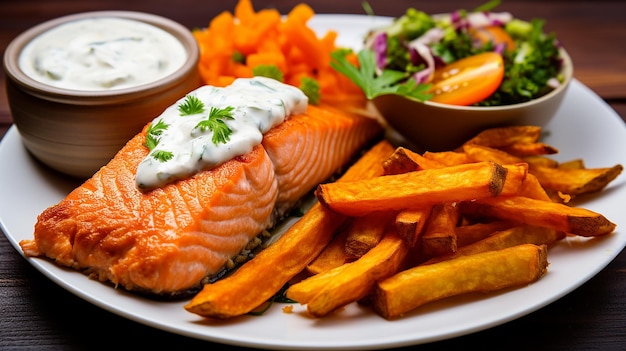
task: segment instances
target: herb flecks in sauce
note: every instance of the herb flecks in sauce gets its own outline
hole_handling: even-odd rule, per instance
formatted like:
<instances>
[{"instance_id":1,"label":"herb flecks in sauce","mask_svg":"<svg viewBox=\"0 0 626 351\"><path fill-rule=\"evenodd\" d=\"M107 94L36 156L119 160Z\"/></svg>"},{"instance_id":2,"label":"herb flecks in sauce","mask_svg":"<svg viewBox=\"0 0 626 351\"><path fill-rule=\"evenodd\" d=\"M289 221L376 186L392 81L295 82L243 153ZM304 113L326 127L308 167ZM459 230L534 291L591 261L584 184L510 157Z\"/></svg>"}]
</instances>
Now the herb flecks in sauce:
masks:
<instances>
[{"instance_id":1,"label":"herb flecks in sauce","mask_svg":"<svg viewBox=\"0 0 626 351\"><path fill-rule=\"evenodd\" d=\"M267 77L239 78L228 87L203 86L191 92L154 119L148 129L145 144L150 151L137 168L136 179L137 186L142 189L151 189L163 186L178 179L184 179L198 172L215 167L235 157L248 153L262 141L264 133L285 120L288 116L305 112L308 105L308 98L300 89Z\"/></svg>"},{"instance_id":2,"label":"herb flecks in sauce","mask_svg":"<svg viewBox=\"0 0 626 351\"><path fill-rule=\"evenodd\" d=\"M230 137L233 131L225 122L225 120L233 120L233 112L235 108L231 106L229 106L222 109L214 107L212 107L207 118L201 121L196 125L196 129L198 129L202 132L209 130L213 132L212 142L216 145L220 143L225 143L230 140Z\"/></svg>"},{"instance_id":3,"label":"herb flecks in sauce","mask_svg":"<svg viewBox=\"0 0 626 351\"><path fill-rule=\"evenodd\" d=\"M195 96L191 95L187 95L184 102L178 105L178 109L181 116L185 116L202 113L206 110L205 109L204 104Z\"/></svg>"},{"instance_id":4,"label":"herb flecks in sauce","mask_svg":"<svg viewBox=\"0 0 626 351\"><path fill-rule=\"evenodd\" d=\"M136 20L111 17L101 17L71 21L57 26L36 37L24 47L20 55L19 62L20 67L29 77L46 84L66 89L81 90L103 90L122 89L152 82L172 74L182 66L187 58L187 52L183 45L175 36L156 26Z\"/></svg>"},{"instance_id":5,"label":"herb flecks in sauce","mask_svg":"<svg viewBox=\"0 0 626 351\"><path fill-rule=\"evenodd\" d=\"M155 123L151 123L148 129L146 137L144 144L149 150L152 150L158 145L160 137L164 130L166 130L169 126L162 121L164 120L159 120Z\"/></svg>"}]
</instances>

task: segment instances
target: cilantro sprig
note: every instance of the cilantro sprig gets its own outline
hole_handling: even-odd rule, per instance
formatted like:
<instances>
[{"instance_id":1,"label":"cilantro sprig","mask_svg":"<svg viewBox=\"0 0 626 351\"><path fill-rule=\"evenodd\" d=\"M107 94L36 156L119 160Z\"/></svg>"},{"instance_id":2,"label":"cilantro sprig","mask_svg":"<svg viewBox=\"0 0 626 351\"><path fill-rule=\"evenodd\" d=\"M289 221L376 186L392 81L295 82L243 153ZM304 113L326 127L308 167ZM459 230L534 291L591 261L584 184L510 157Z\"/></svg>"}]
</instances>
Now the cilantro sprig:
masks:
<instances>
[{"instance_id":1,"label":"cilantro sprig","mask_svg":"<svg viewBox=\"0 0 626 351\"><path fill-rule=\"evenodd\" d=\"M234 107L230 106L223 108L217 108L212 106L206 119L199 122L195 127L202 132L206 131L207 129L213 132L212 141L215 145L229 141L233 130L225 123L225 120L232 120L234 119L233 115Z\"/></svg>"},{"instance_id":2,"label":"cilantro sprig","mask_svg":"<svg viewBox=\"0 0 626 351\"><path fill-rule=\"evenodd\" d=\"M302 77L299 88L309 99L309 103L315 105L319 104L321 97L319 82L313 78L309 77ZM282 71L274 64L270 64L266 65L262 64L257 66L253 68L253 76L261 76L274 79L280 82L284 82L284 75Z\"/></svg>"},{"instance_id":3,"label":"cilantro sprig","mask_svg":"<svg viewBox=\"0 0 626 351\"><path fill-rule=\"evenodd\" d=\"M414 98L422 101L430 99L432 95L425 92L431 87L427 84L419 84L414 80L408 79L408 74L403 72L387 69L377 72L376 67L375 55L373 51L364 49L359 51L357 55L359 63L359 67L357 67L347 60L348 51L344 50L337 50L331 53L331 67L351 80L362 89L367 99L373 99L379 95L394 94Z\"/></svg>"},{"instance_id":4,"label":"cilantro sprig","mask_svg":"<svg viewBox=\"0 0 626 351\"><path fill-rule=\"evenodd\" d=\"M225 143L230 140L230 137L233 132L231 128L227 125L225 121L234 119L233 115L234 107L230 106L223 108L219 108L212 106L205 118L198 122L194 128L202 133L208 130L212 132L212 141L216 146L220 143ZM164 132L170 127L163 119L159 120L150 124L148 128L144 146L150 150L150 156L161 162L165 162L171 160L174 156L173 152L166 150L158 150L156 149ZM184 101L177 106L181 117L199 114L204 114L206 111L204 104L200 99L193 95L187 95Z\"/></svg>"},{"instance_id":5,"label":"cilantro sprig","mask_svg":"<svg viewBox=\"0 0 626 351\"><path fill-rule=\"evenodd\" d=\"M301 80L300 89L309 99L309 103L313 105L318 105L321 98L320 87L318 81L312 78L308 77L303 77Z\"/></svg>"},{"instance_id":6,"label":"cilantro sprig","mask_svg":"<svg viewBox=\"0 0 626 351\"><path fill-rule=\"evenodd\" d=\"M160 141L163 132L169 128L169 125L160 119L155 123L151 123L147 131L146 138L143 144L151 151L151 156L157 160L161 162L165 162L173 158L173 153L169 151L161 150L155 150Z\"/></svg>"},{"instance_id":7,"label":"cilantro sprig","mask_svg":"<svg viewBox=\"0 0 626 351\"><path fill-rule=\"evenodd\" d=\"M163 121L164 120L160 120L156 123L151 123L147 131L146 139L144 144L149 150L153 150L158 144L160 140L162 133L170 126Z\"/></svg>"},{"instance_id":8,"label":"cilantro sprig","mask_svg":"<svg viewBox=\"0 0 626 351\"><path fill-rule=\"evenodd\" d=\"M161 150L154 150L152 153L152 157L161 162L165 162L171 160L174 156L173 152L169 151Z\"/></svg>"},{"instance_id":9,"label":"cilantro sprig","mask_svg":"<svg viewBox=\"0 0 626 351\"><path fill-rule=\"evenodd\" d=\"M206 110L203 103L197 96L191 95L187 95L184 102L179 105L178 108L181 116L185 116L202 113Z\"/></svg>"},{"instance_id":10,"label":"cilantro sprig","mask_svg":"<svg viewBox=\"0 0 626 351\"><path fill-rule=\"evenodd\" d=\"M283 72L279 69L277 65L273 64L262 64L257 66L252 69L253 76L260 76L274 79L280 82L284 82L284 76Z\"/></svg>"}]
</instances>

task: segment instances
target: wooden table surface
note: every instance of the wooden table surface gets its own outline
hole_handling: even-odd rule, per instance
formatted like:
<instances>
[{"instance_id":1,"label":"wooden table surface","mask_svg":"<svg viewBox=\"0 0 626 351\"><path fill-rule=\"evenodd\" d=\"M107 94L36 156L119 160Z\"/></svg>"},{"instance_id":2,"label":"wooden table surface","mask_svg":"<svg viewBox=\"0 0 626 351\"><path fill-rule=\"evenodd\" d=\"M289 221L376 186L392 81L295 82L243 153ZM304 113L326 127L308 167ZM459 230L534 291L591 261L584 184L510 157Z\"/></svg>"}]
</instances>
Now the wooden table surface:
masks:
<instances>
[{"instance_id":1,"label":"wooden table surface","mask_svg":"<svg viewBox=\"0 0 626 351\"><path fill-rule=\"evenodd\" d=\"M166 332L125 319L86 302L53 283L28 264L4 236L0 236L0 350L62 350L115 349L130 342L148 349L172 345L178 349L199 350L219 345ZM587 283L555 302L535 312L500 326L468 335L419 346L420 350L476 349L543 350L626 350L626 251L619 256ZM569 52L575 64L575 77L606 101L626 121L626 51L626 1L503 1L498 10L509 11L522 19L543 18L547 20L546 30L555 32ZM21 32L43 21L67 14L96 10L133 10L149 12L171 18L190 28L206 26L213 17L221 11L234 9L236 0L206 1L182 0L164 2L140 0L135 1L109 0L60 1L50 0L5 0L0 3L0 48L3 54L9 42ZM484 2L452 0L428 1L369 1L376 15L399 16L410 6L432 13L445 12L461 8L470 9ZM310 4L317 13L347 13L364 14L360 0L309 0ZM0 70L0 138L6 133L12 122L4 88L5 73ZM275 7L285 14L300 1L283 0L265 1L255 0L254 8Z\"/></svg>"}]
</instances>

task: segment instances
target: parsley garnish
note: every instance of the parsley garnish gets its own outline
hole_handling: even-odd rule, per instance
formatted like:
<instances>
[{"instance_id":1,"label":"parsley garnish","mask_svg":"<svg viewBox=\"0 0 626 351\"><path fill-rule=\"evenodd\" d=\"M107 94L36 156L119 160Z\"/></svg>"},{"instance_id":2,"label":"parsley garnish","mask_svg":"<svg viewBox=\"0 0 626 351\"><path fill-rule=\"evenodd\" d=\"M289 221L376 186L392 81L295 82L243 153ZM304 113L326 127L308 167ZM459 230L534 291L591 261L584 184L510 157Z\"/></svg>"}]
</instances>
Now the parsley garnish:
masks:
<instances>
[{"instance_id":1,"label":"parsley garnish","mask_svg":"<svg viewBox=\"0 0 626 351\"><path fill-rule=\"evenodd\" d=\"M223 108L211 107L207 117L199 122L194 128L202 132L209 130L213 132L212 141L215 145L229 141L232 131L229 126L224 121L228 119L234 119L233 115L234 107L230 106ZM171 160L174 156L173 152L165 150L155 150L164 131L170 126L161 119L155 123L151 123L148 128L144 144L151 152L151 156L155 159L161 162L165 162ZM181 116L185 116L204 113L205 109L203 102L194 95L187 95L184 101L177 106Z\"/></svg>"},{"instance_id":2,"label":"parsley garnish","mask_svg":"<svg viewBox=\"0 0 626 351\"><path fill-rule=\"evenodd\" d=\"M152 157L161 162L165 162L168 161L173 158L173 153L169 151L160 150L156 150L152 152Z\"/></svg>"},{"instance_id":3,"label":"parsley garnish","mask_svg":"<svg viewBox=\"0 0 626 351\"><path fill-rule=\"evenodd\" d=\"M232 62L243 64L247 63L246 62L246 58L244 54L238 51L234 51L231 57Z\"/></svg>"},{"instance_id":4,"label":"parsley garnish","mask_svg":"<svg viewBox=\"0 0 626 351\"><path fill-rule=\"evenodd\" d=\"M262 64L253 68L252 72L254 76L260 76L274 79L280 82L284 82L284 75L282 71L274 64Z\"/></svg>"},{"instance_id":5,"label":"parsley garnish","mask_svg":"<svg viewBox=\"0 0 626 351\"><path fill-rule=\"evenodd\" d=\"M319 84L315 79L308 77L303 77L301 80L300 88L303 92L309 99L309 103L316 105L319 103L321 97L320 92L320 88Z\"/></svg>"},{"instance_id":6,"label":"parsley garnish","mask_svg":"<svg viewBox=\"0 0 626 351\"><path fill-rule=\"evenodd\" d=\"M181 115L181 116L185 116L202 113L205 111L204 104L200 99L193 95L187 95L184 102L179 105L178 109Z\"/></svg>"},{"instance_id":7,"label":"parsley garnish","mask_svg":"<svg viewBox=\"0 0 626 351\"><path fill-rule=\"evenodd\" d=\"M233 115L234 107L228 106L224 108L217 108L212 106L210 110L207 118L198 123L195 127L202 132L206 131L207 129L213 132L212 141L215 145L229 141L232 131L224 120L228 119L233 120Z\"/></svg>"},{"instance_id":8,"label":"parsley garnish","mask_svg":"<svg viewBox=\"0 0 626 351\"><path fill-rule=\"evenodd\" d=\"M146 139L144 144L150 151L154 150L160 141L161 134L170 126L160 119L156 124L151 123L147 130ZM152 157L161 162L165 162L173 158L173 153L169 151L156 150L151 153Z\"/></svg>"},{"instance_id":9,"label":"parsley garnish","mask_svg":"<svg viewBox=\"0 0 626 351\"><path fill-rule=\"evenodd\" d=\"M376 71L375 55L373 51L364 49L359 51L357 55L360 67L355 66L346 59L348 51L344 50L337 50L331 53L331 66L337 71L347 77L360 87L365 94L366 98L370 100L380 95L393 94L415 98L421 101L430 99L432 95L425 92L431 87L427 84L419 84L412 79L408 79L408 74L403 72L386 69L378 73Z\"/></svg>"},{"instance_id":10,"label":"parsley garnish","mask_svg":"<svg viewBox=\"0 0 626 351\"><path fill-rule=\"evenodd\" d=\"M164 120L160 120L155 124L151 123L147 131L146 139L144 144L149 150L153 150L156 147L160 140L160 136L162 135L163 131L167 129L170 126L163 121Z\"/></svg>"}]
</instances>

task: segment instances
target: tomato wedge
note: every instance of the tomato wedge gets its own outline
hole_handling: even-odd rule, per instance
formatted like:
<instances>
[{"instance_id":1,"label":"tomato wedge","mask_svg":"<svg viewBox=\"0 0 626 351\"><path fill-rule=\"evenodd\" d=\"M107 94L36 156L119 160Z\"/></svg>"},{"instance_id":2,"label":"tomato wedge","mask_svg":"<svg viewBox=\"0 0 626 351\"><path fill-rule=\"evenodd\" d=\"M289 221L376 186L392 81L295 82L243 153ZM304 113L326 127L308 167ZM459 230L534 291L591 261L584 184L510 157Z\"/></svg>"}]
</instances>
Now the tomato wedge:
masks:
<instances>
[{"instance_id":1,"label":"tomato wedge","mask_svg":"<svg viewBox=\"0 0 626 351\"><path fill-rule=\"evenodd\" d=\"M491 42L495 45L502 44L506 44L507 50L512 51L515 47L515 43L511 36L509 35L503 27L499 26L489 26L485 27L477 28L469 30L470 35L484 43Z\"/></svg>"},{"instance_id":2,"label":"tomato wedge","mask_svg":"<svg viewBox=\"0 0 626 351\"><path fill-rule=\"evenodd\" d=\"M495 52L486 52L480 54L474 55L454 62L436 70L431 81L432 86L429 93L434 94L430 101L447 104L467 106L478 102L487 98L497 90L501 83L504 76L504 63L501 55Z\"/></svg>"}]
</instances>

